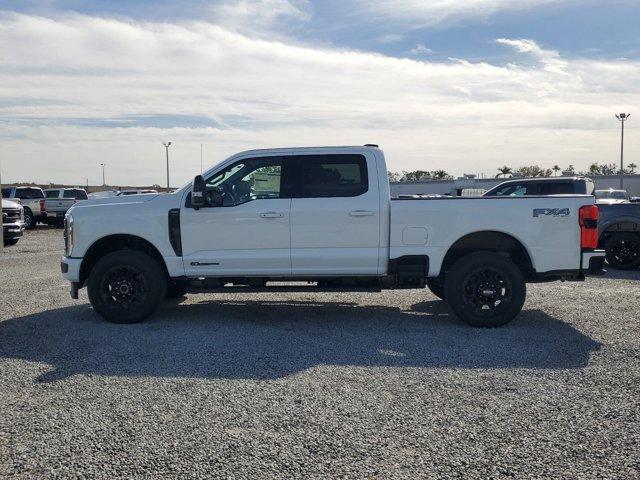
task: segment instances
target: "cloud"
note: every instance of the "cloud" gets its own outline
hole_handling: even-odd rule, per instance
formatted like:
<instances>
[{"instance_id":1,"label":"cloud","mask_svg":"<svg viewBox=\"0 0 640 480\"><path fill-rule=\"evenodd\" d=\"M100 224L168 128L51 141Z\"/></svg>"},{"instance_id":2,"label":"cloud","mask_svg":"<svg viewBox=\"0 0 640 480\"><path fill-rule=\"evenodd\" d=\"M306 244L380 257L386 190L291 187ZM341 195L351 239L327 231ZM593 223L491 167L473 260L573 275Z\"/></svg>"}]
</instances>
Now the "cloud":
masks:
<instances>
[{"instance_id":1,"label":"cloud","mask_svg":"<svg viewBox=\"0 0 640 480\"><path fill-rule=\"evenodd\" d=\"M500 38L495 40L496 43L511 47L519 53L527 53L532 55L542 63L547 71L563 74L566 73L567 62L563 61L557 51L553 50L547 50L540 47L535 41L527 39L512 39Z\"/></svg>"},{"instance_id":2,"label":"cloud","mask_svg":"<svg viewBox=\"0 0 640 480\"><path fill-rule=\"evenodd\" d=\"M311 8L308 0L224 0L219 3L211 5L210 10L209 20L228 29L240 32L254 36L268 33L273 36L283 37L283 29L290 30L292 24L307 23L311 18Z\"/></svg>"},{"instance_id":3,"label":"cloud","mask_svg":"<svg viewBox=\"0 0 640 480\"><path fill-rule=\"evenodd\" d=\"M429 48L422 44L417 44L415 47L410 50L409 51L410 54L414 56L419 56L431 54L433 53L433 50Z\"/></svg>"},{"instance_id":4,"label":"cloud","mask_svg":"<svg viewBox=\"0 0 640 480\"><path fill-rule=\"evenodd\" d=\"M380 143L389 156L391 169L445 169L456 174L478 170L488 172L501 165L572 163L579 168L594 161L609 162L616 154L618 127L610 115L640 102L640 66L638 62L568 59L529 40L501 39L500 44L513 48L536 61L505 65L463 60L421 61L351 50L302 46L280 41L257 39L205 22L138 22L79 15L63 15L54 19L28 15L0 15L0 134L4 178L82 183L85 176L100 177L99 162L108 163L112 181L124 184L161 182L163 175L161 139L173 140L171 155L175 180L185 181L199 171L199 144L205 143L205 163L212 163L242 149L281 146ZM640 153L638 138L630 135L626 146L629 159Z\"/></svg>"},{"instance_id":5,"label":"cloud","mask_svg":"<svg viewBox=\"0 0 640 480\"><path fill-rule=\"evenodd\" d=\"M366 11L368 15L375 15L380 18L400 20L414 26L432 26L464 20L471 18L485 18L501 12L524 10L540 7L574 3L578 3L579 0L448 0L377 0L373 2L366 0L355 0L354 4L361 10Z\"/></svg>"}]
</instances>

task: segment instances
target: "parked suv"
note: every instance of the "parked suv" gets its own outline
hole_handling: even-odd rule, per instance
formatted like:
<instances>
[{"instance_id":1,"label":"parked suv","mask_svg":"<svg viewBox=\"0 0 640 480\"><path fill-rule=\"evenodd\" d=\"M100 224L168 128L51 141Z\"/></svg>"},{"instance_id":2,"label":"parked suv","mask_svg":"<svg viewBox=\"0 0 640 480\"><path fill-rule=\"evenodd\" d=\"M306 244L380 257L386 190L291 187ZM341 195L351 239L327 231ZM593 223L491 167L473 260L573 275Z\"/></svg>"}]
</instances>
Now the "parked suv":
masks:
<instances>
[{"instance_id":1,"label":"parked suv","mask_svg":"<svg viewBox=\"0 0 640 480\"><path fill-rule=\"evenodd\" d=\"M54 189L46 189L44 192L46 199L46 218L45 223L61 227L63 226L65 212L78 201L87 200L88 196L85 190L80 188L56 188Z\"/></svg>"},{"instance_id":2,"label":"parked suv","mask_svg":"<svg viewBox=\"0 0 640 480\"><path fill-rule=\"evenodd\" d=\"M24 208L18 203L3 199L2 200L2 212L3 234L3 241L5 246L14 245L16 244L22 235L24 230Z\"/></svg>"},{"instance_id":3,"label":"parked suv","mask_svg":"<svg viewBox=\"0 0 640 480\"><path fill-rule=\"evenodd\" d=\"M15 186L11 187L6 187L2 188L2 197L11 200L18 200L24 209L25 225L27 229L32 229L36 227L37 222L45 223L47 215L46 209L44 192L41 188L30 186Z\"/></svg>"},{"instance_id":4,"label":"parked suv","mask_svg":"<svg viewBox=\"0 0 640 480\"><path fill-rule=\"evenodd\" d=\"M595 188L594 182L590 179L586 177L557 177L553 178L511 179L500 184L483 194L483 196L538 196L568 194L574 195L579 194L593 195Z\"/></svg>"}]
</instances>

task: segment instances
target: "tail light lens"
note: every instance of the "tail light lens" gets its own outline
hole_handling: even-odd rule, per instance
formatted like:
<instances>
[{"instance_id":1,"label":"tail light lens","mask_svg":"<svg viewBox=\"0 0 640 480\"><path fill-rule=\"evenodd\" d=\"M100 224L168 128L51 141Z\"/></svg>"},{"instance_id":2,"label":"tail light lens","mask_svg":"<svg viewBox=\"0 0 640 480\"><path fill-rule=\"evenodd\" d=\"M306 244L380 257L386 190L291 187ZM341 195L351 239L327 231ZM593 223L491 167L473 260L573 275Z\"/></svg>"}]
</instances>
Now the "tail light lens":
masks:
<instances>
[{"instance_id":1,"label":"tail light lens","mask_svg":"<svg viewBox=\"0 0 640 480\"><path fill-rule=\"evenodd\" d=\"M45 213L46 209L46 206L44 198L39 201L40 213Z\"/></svg>"},{"instance_id":2,"label":"tail light lens","mask_svg":"<svg viewBox=\"0 0 640 480\"><path fill-rule=\"evenodd\" d=\"M581 249L593 249L597 248L599 235L598 234L598 219L599 213L597 205L585 205L579 208L579 220L581 235Z\"/></svg>"}]
</instances>

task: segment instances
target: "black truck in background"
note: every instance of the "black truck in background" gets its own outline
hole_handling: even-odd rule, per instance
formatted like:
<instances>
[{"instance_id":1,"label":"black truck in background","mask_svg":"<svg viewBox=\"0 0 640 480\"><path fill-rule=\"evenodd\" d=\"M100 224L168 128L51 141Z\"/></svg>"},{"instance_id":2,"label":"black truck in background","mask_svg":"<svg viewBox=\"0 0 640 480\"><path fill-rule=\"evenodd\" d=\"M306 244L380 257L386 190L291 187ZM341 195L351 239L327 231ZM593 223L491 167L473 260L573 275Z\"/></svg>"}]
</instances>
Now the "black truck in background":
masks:
<instances>
[{"instance_id":1,"label":"black truck in background","mask_svg":"<svg viewBox=\"0 0 640 480\"><path fill-rule=\"evenodd\" d=\"M605 249L607 262L611 267L626 270L632 270L640 268L640 203L599 204L599 220L598 225L600 238L598 247ZM483 196L532 196L566 194L586 194L593 195L595 190L593 181L589 177L566 177L523 179L511 179L500 184L486 192Z\"/></svg>"}]
</instances>

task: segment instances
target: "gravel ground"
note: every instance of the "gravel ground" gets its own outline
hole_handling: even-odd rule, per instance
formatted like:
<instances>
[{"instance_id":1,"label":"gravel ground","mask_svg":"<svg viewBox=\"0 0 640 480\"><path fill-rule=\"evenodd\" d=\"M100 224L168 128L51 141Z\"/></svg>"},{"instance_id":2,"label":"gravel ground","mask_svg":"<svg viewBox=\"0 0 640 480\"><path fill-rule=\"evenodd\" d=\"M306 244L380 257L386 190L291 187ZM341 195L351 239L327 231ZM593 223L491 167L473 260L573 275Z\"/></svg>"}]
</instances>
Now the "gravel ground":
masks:
<instances>
[{"instance_id":1,"label":"gravel ground","mask_svg":"<svg viewBox=\"0 0 640 480\"><path fill-rule=\"evenodd\" d=\"M61 230L32 231L0 257L4 283L0 284L0 476L14 478L168 478L187 476L198 478L640 478L640 274L611 271L607 278L589 279L583 283L531 284L524 312L511 324L495 331L467 328L426 290L387 291L381 294L193 294L181 303L170 303L148 323L130 326L109 325L94 314L83 290L79 301L72 301L58 269L62 243Z\"/></svg>"}]
</instances>

